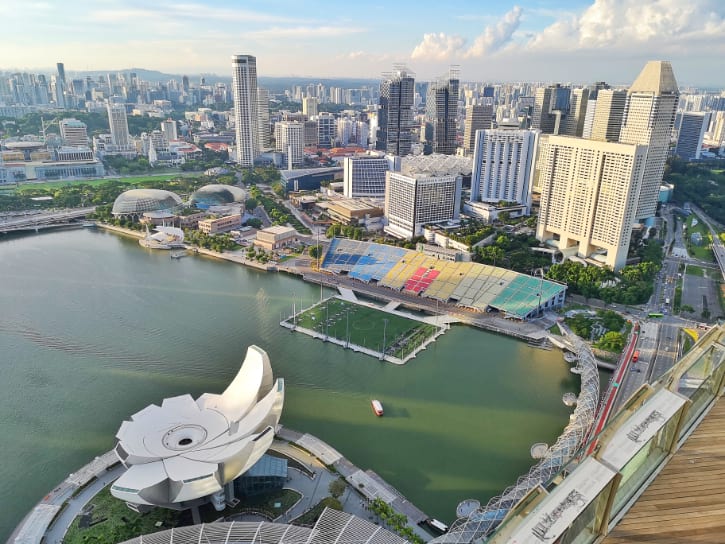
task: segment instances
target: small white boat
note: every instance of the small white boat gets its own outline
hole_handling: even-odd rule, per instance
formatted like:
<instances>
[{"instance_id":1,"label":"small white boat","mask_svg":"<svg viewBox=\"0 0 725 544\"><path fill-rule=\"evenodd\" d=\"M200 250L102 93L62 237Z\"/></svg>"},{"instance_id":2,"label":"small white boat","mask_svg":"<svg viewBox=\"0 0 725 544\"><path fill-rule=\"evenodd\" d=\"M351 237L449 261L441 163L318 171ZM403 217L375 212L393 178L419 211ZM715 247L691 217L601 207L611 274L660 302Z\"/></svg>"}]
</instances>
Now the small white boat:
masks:
<instances>
[{"instance_id":1,"label":"small white boat","mask_svg":"<svg viewBox=\"0 0 725 544\"><path fill-rule=\"evenodd\" d=\"M384 412L383 407L380 401L375 399L371 401L372 408L375 415L379 417L383 416Z\"/></svg>"}]
</instances>

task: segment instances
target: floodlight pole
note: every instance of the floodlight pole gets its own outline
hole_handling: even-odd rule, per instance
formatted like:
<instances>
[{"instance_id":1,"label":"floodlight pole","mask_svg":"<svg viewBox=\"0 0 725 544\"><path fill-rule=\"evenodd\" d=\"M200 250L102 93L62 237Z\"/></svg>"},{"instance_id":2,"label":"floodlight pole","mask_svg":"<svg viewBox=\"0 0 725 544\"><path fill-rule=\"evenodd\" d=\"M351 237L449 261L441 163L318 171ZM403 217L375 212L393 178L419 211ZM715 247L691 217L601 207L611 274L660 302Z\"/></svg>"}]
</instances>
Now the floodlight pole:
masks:
<instances>
[{"instance_id":1,"label":"floodlight pole","mask_svg":"<svg viewBox=\"0 0 725 544\"><path fill-rule=\"evenodd\" d=\"M346 347L349 347L349 308L346 308Z\"/></svg>"},{"instance_id":2,"label":"floodlight pole","mask_svg":"<svg viewBox=\"0 0 725 544\"><path fill-rule=\"evenodd\" d=\"M381 355L381 360L384 359L385 354L386 340L386 331L388 320L387 318L383 318L384 325L383 338L383 343Z\"/></svg>"}]
</instances>

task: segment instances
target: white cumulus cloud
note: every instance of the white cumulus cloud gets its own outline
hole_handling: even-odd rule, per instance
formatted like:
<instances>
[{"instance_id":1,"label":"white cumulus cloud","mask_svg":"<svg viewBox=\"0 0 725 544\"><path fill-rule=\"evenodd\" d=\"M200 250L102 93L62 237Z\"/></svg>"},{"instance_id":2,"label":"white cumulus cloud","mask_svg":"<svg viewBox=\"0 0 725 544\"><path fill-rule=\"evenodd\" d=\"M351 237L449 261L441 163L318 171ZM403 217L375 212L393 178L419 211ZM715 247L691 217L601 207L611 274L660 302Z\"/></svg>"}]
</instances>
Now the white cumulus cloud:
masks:
<instances>
[{"instance_id":1,"label":"white cumulus cloud","mask_svg":"<svg viewBox=\"0 0 725 544\"><path fill-rule=\"evenodd\" d=\"M485 28L483 33L476 38L471 46L465 53L464 57L478 57L495 52L503 47L511 41L514 33L520 25L523 9L518 6L514 6L503 18L494 25L490 25Z\"/></svg>"},{"instance_id":2,"label":"white cumulus cloud","mask_svg":"<svg viewBox=\"0 0 725 544\"><path fill-rule=\"evenodd\" d=\"M412 59L446 60L459 53L466 43L465 39L456 35L448 35L444 33L428 33L424 35L422 42L415 47L411 55Z\"/></svg>"}]
</instances>

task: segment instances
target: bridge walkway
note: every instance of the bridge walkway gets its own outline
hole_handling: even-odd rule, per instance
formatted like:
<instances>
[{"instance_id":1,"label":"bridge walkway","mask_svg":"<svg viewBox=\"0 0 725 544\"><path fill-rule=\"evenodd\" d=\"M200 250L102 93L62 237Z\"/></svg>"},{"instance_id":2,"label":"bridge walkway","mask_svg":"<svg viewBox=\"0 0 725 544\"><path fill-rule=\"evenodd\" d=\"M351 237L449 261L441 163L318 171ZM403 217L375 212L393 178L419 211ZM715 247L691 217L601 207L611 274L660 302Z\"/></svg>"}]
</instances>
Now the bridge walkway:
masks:
<instances>
[{"instance_id":1,"label":"bridge walkway","mask_svg":"<svg viewBox=\"0 0 725 544\"><path fill-rule=\"evenodd\" d=\"M642 542L655 542L659 544L704 543L712 544L725 542L725 493L722 488L725 476L725 399L721 396L696 429L619 523L600 544L628 544Z\"/></svg>"}]
</instances>

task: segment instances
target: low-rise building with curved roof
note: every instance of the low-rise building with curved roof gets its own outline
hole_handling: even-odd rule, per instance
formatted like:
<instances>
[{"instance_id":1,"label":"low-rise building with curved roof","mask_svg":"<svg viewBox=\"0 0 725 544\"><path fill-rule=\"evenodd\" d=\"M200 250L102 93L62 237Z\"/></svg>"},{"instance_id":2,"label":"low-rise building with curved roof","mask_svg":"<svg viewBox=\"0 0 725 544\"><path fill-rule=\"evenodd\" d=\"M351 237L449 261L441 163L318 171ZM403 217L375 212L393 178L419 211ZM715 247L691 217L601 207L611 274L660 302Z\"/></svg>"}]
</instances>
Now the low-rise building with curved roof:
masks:
<instances>
[{"instance_id":1,"label":"low-rise building with curved roof","mask_svg":"<svg viewBox=\"0 0 725 544\"><path fill-rule=\"evenodd\" d=\"M114 202L112 209L112 214L116 217L125 217L139 219L145 212L160 211L166 211L172 213L179 211L183 205L180 197L173 192L159 189L133 189L124 192L119 195Z\"/></svg>"}]
</instances>

